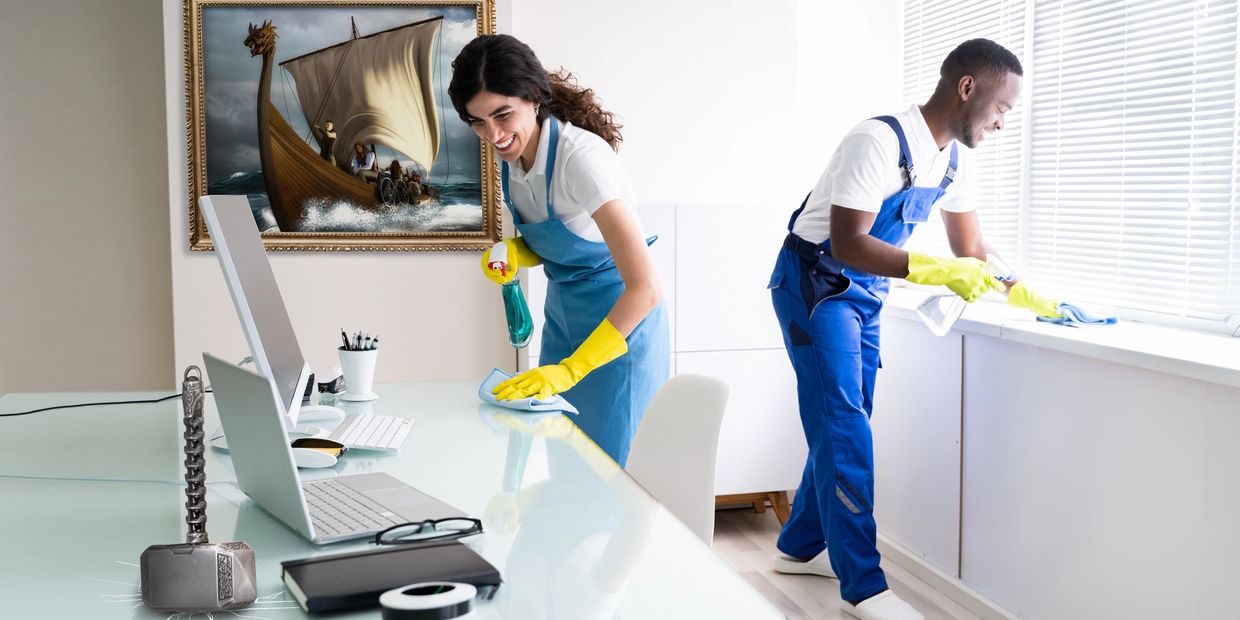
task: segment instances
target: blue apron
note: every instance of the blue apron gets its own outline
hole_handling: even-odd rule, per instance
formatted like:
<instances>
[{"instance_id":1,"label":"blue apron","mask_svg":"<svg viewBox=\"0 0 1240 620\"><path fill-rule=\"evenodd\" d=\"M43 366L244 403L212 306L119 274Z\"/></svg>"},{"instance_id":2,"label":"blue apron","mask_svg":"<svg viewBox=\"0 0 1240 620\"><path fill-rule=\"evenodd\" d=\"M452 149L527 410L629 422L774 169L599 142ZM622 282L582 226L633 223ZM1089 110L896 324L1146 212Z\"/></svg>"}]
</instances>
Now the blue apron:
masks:
<instances>
[{"instance_id":1,"label":"blue apron","mask_svg":"<svg viewBox=\"0 0 1240 620\"><path fill-rule=\"evenodd\" d=\"M789 519L783 528L776 546L785 554L799 558L812 558L826 548L834 570L840 578L842 599L856 602L888 589L876 545L876 529L873 513L874 489L872 438L869 422L876 373L879 366L879 314L889 287L888 279L848 268L833 258L829 239L821 244L809 243L791 232L805 205L804 201L789 220L789 233L780 252L769 285L784 341L797 377L799 411L810 451ZM911 155L903 129L892 116L876 117L894 129L900 145L900 166L905 174L904 188L884 201L869 234L896 247L903 246L917 224L927 220L933 206L953 180L957 166L957 147L953 141L947 173L938 187L916 187Z\"/></svg>"},{"instance_id":2,"label":"blue apron","mask_svg":"<svg viewBox=\"0 0 1240 620\"><path fill-rule=\"evenodd\" d=\"M624 290L624 283L605 242L586 240L571 231L556 217L551 201L553 172L558 148L559 121L552 117L545 169L547 220L535 223L524 223L509 197L509 165L503 161L501 172L503 196L517 228L531 250L540 256L549 282L545 303L545 316L539 365L555 364L572 354L601 323ZM621 466L625 465L634 433L649 402L669 376L669 333L665 305L661 300L626 339L629 352L591 372L571 389L561 394L581 412L571 420Z\"/></svg>"}]
</instances>

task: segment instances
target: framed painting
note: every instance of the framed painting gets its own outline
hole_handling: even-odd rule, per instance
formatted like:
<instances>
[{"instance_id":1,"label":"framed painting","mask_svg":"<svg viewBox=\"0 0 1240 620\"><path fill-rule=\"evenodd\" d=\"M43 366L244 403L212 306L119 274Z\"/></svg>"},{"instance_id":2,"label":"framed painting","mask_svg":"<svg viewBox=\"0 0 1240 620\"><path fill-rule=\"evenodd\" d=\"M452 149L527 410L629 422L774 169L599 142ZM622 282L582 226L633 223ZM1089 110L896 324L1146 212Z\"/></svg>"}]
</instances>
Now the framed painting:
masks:
<instances>
[{"instance_id":1,"label":"framed painting","mask_svg":"<svg viewBox=\"0 0 1240 620\"><path fill-rule=\"evenodd\" d=\"M473 37L495 32L494 0L300 0L184 0L190 248L210 251L212 244L197 205L197 196L212 194L246 195L268 250L472 250L485 248L500 238L499 172L492 154L456 113L447 94L453 58Z\"/></svg>"}]
</instances>

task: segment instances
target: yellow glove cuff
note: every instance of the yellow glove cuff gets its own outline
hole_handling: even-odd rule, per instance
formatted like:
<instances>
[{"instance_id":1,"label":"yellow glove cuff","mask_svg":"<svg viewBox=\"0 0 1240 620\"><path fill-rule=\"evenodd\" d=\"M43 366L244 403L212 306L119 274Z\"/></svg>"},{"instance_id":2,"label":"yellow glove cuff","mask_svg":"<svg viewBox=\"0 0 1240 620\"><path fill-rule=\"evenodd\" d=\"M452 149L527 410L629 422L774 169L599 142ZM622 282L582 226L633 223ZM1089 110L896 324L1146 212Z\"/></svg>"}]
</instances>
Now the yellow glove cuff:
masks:
<instances>
[{"instance_id":1,"label":"yellow glove cuff","mask_svg":"<svg viewBox=\"0 0 1240 620\"><path fill-rule=\"evenodd\" d=\"M939 260L927 254L921 254L914 252L909 252L909 277L904 279L910 281L915 284L926 284L918 279L925 278L928 274L928 270L934 268L936 264L939 264Z\"/></svg>"},{"instance_id":2,"label":"yellow glove cuff","mask_svg":"<svg viewBox=\"0 0 1240 620\"><path fill-rule=\"evenodd\" d=\"M600 324L573 354L561 361L561 365L568 368L575 382L579 382L587 374L593 370L625 354L628 350L627 343L623 335L612 325L608 319L604 319Z\"/></svg>"},{"instance_id":3,"label":"yellow glove cuff","mask_svg":"<svg viewBox=\"0 0 1240 620\"><path fill-rule=\"evenodd\" d=\"M533 251L529 249L523 237L513 237L505 241L509 244L508 248L510 261L516 256L515 268L531 268L542 264L541 257Z\"/></svg>"},{"instance_id":4,"label":"yellow glove cuff","mask_svg":"<svg viewBox=\"0 0 1240 620\"><path fill-rule=\"evenodd\" d=\"M941 266L942 260L922 253L908 252L908 275L905 279L910 282L920 284L940 284L944 274Z\"/></svg>"}]
</instances>

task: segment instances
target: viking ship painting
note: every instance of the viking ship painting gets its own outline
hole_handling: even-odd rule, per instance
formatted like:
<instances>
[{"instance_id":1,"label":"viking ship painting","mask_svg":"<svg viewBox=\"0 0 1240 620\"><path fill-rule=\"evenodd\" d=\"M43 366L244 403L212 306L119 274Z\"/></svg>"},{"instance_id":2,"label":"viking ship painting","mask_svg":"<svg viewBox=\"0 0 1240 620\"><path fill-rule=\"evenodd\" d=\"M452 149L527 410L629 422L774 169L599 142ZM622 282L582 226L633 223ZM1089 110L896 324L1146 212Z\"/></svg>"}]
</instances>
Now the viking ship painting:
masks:
<instances>
[{"instance_id":1,"label":"viking ship painting","mask_svg":"<svg viewBox=\"0 0 1240 620\"><path fill-rule=\"evenodd\" d=\"M352 38L279 63L294 78L296 98L307 125L313 129L310 136L300 136L272 102L271 84L278 32L272 21L250 26L244 43L251 55L262 59L258 91L257 122L259 159L272 214L280 231L300 230L309 204L345 201L361 209L378 211L415 208L438 201L438 190L422 176L432 169L440 149L441 133L433 81L435 43L444 17L436 17L362 36L354 22ZM380 163L374 147L384 146L414 162L408 167L395 159L389 164ZM374 165L360 166L368 157Z\"/></svg>"}]
</instances>

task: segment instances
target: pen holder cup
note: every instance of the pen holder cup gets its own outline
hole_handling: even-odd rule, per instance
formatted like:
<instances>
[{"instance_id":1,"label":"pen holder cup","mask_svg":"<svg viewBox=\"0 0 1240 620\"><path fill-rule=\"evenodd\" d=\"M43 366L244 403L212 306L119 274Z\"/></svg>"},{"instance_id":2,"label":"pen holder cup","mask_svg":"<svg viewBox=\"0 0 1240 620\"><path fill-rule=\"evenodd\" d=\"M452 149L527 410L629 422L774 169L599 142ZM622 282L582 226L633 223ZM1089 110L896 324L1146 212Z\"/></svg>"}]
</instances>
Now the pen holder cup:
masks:
<instances>
[{"instance_id":1,"label":"pen holder cup","mask_svg":"<svg viewBox=\"0 0 1240 620\"><path fill-rule=\"evenodd\" d=\"M378 397L373 392L374 375L378 351L377 349L363 350L347 350L342 347L338 350L342 373L344 378L346 393L339 398L346 400L371 400Z\"/></svg>"}]
</instances>

